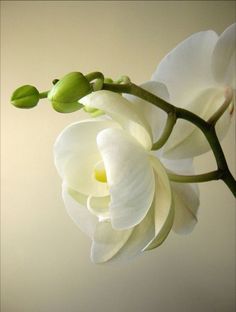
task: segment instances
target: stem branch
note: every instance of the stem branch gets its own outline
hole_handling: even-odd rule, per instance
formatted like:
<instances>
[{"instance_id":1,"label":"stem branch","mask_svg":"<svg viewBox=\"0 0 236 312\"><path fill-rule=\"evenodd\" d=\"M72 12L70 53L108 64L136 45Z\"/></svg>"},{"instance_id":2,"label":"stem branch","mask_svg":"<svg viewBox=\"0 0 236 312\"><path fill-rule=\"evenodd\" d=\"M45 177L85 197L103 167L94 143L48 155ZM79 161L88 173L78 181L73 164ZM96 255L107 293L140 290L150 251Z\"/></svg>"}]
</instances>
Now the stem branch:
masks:
<instances>
[{"instance_id":1,"label":"stem branch","mask_svg":"<svg viewBox=\"0 0 236 312\"><path fill-rule=\"evenodd\" d=\"M46 92L41 92L39 95L39 97L40 99L47 98L49 91L44 91Z\"/></svg>"},{"instance_id":2,"label":"stem branch","mask_svg":"<svg viewBox=\"0 0 236 312\"><path fill-rule=\"evenodd\" d=\"M231 88L227 88L225 92L225 100L224 102L214 114L208 119L208 123L215 125L216 123L227 109L231 103L233 98L233 90Z\"/></svg>"},{"instance_id":3,"label":"stem branch","mask_svg":"<svg viewBox=\"0 0 236 312\"><path fill-rule=\"evenodd\" d=\"M163 133L162 132L161 136L158 141L153 144L152 149L153 150L157 150L161 148L167 141L173 129L176 122L176 114L171 112L168 115L166 124L164 128Z\"/></svg>"},{"instance_id":4,"label":"stem branch","mask_svg":"<svg viewBox=\"0 0 236 312\"><path fill-rule=\"evenodd\" d=\"M220 179L221 173L219 170L215 170L217 171L214 171L202 174L196 175L181 175L175 174L171 172L168 172L168 175L171 181L183 183L196 183L205 182L213 180L217 180Z\"/></svg>"}]
</instances>

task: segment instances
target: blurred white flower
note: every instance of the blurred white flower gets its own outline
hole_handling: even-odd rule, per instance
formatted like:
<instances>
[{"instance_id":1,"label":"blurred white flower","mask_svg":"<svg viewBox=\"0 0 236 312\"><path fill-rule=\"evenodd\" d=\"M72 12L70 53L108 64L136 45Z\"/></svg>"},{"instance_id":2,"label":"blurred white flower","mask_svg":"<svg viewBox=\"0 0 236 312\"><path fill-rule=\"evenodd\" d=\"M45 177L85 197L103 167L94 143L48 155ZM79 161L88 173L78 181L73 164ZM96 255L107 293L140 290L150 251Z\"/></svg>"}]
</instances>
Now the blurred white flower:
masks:
<instances>
[{"instance_id":1,"label":"blurred white flower","mask_svg":"<svg viewBox=\"0 0 236 312\"><path fill-rule=\"evenodd\" d=\"M164 58L158 66L152 77L153 83L147 86L151 92L155 92L155 81L160 82L165 84L168 90L169 96L169 102L178 107L181 107L191 111L206 120L210 118L224 102L229 89L235 90L236 86L236 23L229 27L219 36L213 31L202 31L191 36L179 44L168 54ZM199 155L209 150L209 145L200 130L188 122L179 119L167 143L163 148L163 156L171 159L182 158L186 158ZM219 139L223 138L229 127L235 101L235 97L232 97L232 103L217 123L216 128Z\"/></svg>"},{"instance_id":2,"label":"blurred white flower","mask_svg":"<svg viewBox=\"0 0 236 312\"><path fill-rule=\"evenodd\" d=\"M155 248L163 242L172 227L178 232L189 232L196 222L196 214L199 203L197 190L195 186L171 184L165 169L160 161L151 153L152 141L152 132L147 118L139 113L138 105L129 101L120 95L109 91L99 91L90 94L79 101L84 105L105 111L108 117L90 119L75 123L67 127L59 136L55 144L54 154L56 167L63 181L63 199L68 213L78 226L92 239L91 256L92 261L98 263L125 258L132 258L143 251ZM192 166L191 161L186 160L178 162L187 170ZM176 162L168 163L169 169L176 169ZM177 171L181 172L180 166Z\"/></svg>"}]
</instances>

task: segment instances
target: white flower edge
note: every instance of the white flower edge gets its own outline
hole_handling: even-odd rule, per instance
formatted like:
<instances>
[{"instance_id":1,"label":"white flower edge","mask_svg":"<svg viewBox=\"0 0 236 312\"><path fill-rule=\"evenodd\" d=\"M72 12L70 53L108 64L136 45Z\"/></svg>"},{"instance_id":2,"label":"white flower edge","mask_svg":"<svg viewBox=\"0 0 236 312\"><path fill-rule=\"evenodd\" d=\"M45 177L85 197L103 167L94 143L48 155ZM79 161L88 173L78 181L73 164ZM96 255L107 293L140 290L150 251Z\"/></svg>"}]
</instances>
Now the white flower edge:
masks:
<instances>
[{"instance_id":1,"label":"white flower edge","mask_svg":"<svg viewBox=\"0 0 236 312\"><path fill-rule=\"evenodd\" d=\"M144 148L148 150L151 149L152 143L152 137L151 130L149 126L143 117L138 111L134 110L131 103L119 94L110 91L104 90L99 90L101 91L94 92L80 99L80 103L87 106L99 109L103 111L114 120L116 121L136 139Z\"/></svg>"},{"instance_id":2,"label":"white flower edge","mask_svg":"<svg viewBox=\"0 0 236 312\"><path fill-rule=\"evenodd\" d=\"M219 37L214 31L205 31L194 34L179 44L163 59L152 76L152 80L165 84L169 93L169 100L173 105L187 109L195 113L206 120L211 117L216 110L222 105L224 101L225 91L227 87L235 88L236 24L232 24ZM187 158L197 156L210 150L209 144L202 134L200 130L193 126L188 122L179 120L176 125L172 134L168 142L163 149L163 156L170 159L183 158ZM218 137L222 139L229 129L232 112L232 107L235 103L235 99L232 97L232 103L228 109L217 123L216 129ZM196 144L190 144L194 141Z\"/></svg>"}]
</instances>

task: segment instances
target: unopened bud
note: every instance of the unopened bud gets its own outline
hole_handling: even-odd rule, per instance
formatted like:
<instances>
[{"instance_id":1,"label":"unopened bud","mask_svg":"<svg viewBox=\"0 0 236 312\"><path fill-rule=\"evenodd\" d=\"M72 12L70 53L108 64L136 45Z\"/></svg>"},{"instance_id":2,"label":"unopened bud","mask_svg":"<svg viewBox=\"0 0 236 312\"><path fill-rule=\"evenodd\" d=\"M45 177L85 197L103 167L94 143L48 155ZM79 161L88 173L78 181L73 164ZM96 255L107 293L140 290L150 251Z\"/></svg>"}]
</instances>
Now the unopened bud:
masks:
<instances>
[{"instance_id":1,"label":"unopened bud","mask_svg":"<svg viewBox=\"0 0 236 312\"><path fill-rule=\"evenodd\" d=\"M24 109L32 108L36 106L40 98L39 92L34 86L28 85L24 85L15 90L11 98L11 103L15 106L19 108L26 108Z\"/></svg>"},{"instance_id":2,"label":"unopened bud","mask_svg":"<svg viewBox=\"0 0 236 312\"><path fill-rule=\"evenodd\" d=\"M58 81L53 87L49 93L48 97L51 101L54 109L59 112L64 113L69 113L80 109L84 106L78 102L81 98L92 92L92 88L89 82L81 73L77 72L71 72Z\"/></svg>"}]
</instances>

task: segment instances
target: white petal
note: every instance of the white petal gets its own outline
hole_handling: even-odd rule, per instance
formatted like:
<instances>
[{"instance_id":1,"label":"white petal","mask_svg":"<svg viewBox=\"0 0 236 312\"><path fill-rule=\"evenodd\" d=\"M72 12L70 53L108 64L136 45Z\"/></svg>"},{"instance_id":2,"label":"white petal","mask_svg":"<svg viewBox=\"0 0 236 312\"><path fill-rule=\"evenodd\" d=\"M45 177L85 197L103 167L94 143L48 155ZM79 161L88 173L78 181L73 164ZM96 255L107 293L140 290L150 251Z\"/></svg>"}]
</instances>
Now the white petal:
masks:
<instances>
[{"instance_id":1,"label":"white petal","mask_svg":"<svg viewBox=\"0 0 236 312\"><path fill-rule=\"evenodd\" d=\"M165 168L178 174L181 174L190 175L194 174L193 158L185 159L172 160L164 158L161 158L161 161Z\"/></svg>"},{"instance_id":2,"label":"white petal","mask_svg":"<svg viewBox=\"0 0 236 312\"><path fill-rule=\"evenodd\" d=\"M150 157L155 171L156 181L155 206L155 236L151 242L145 247L145 250L149 250L155 248L161 244L165 240L171 229L173 224L174 216L174 209L172 203L172 195L169 178L168 177L165 169L157 158L154 157Z\"/></svg>"},{"instance_id":3,"label":"white petal","mask_svg":"<svg viewBox=\"0 0 236 312\"><path fill-rule=\"evenodd\" d=\"M173 192L175 212L175 217L173 226L173 230L177 233L182 234L186 234L190 233L193 229L197 222L197 212L200 204L198 190L194 184L178 183L171 183Z\"/></svg>"},{"instance_id":4,"label":"white petal","mask_svg":"<svg viewBox=\"0 0 236 312\"><path fill-rule=\"evenodd\" d=\"M189 122L184 120L178 119L176 125L175 125L171 135L162 150L163 156L171 159L176 158L186 158L190 157L195 156L202 153L202 148L200 151L200 144L205 146L203 149L207 150L211 149L207 141L202 134L200 130L197 129L195 125ZM197 97L192 99L192 100L185 108L194 113L200 117L205 118L209 106L215 106L215 103L212 103L212 99L214 99L216 89L209 88L199 93ZM199 144L198 145L197 143L199 139Z\"/></svg>"},{"instance_id":5,"label":"white petal","mask_svg":"<svg viewBox=\"0 0 236 312\"><path fill-rule=\"evenodd\" d=\"M187 158L197 156L210 150L210 146L208 142L205 137L199 129L188 121L182 120L179 119L176 124L170 137L167 142L162 149L162 153L163 157L173 159L180 158ZM220 89L210 88L199 94L200 95L191 102L187 109L193 112L204 119L207 120L214 114L223 103L225 99L224 96L224 90ZM231 108L229 108L220 119L217 123L216 129L218 137L222 139L226 133L230 125L230 118L231 120L230 111Z\"/></svg>"},{"instance_id":6,"label":"white petal","mask_svg":"<svg viewBox=\"0 0 236 312\"><path fill-rule=\"evenodd\" d=\"M143 100L135 96L127 94L124 95L130 102L134 103L135 109L137 109L140 113L146 120L149 125L150 125L152 130L152 134L154 142L157 141L157 140L162 132L164 126L166 121L167 115L165 112L160 109L149 102ZM148 81L148 82L141 84L140 87L150 92L167 101L168 101L168 92L166 87L164 84L154 81Z\"/></svg>"},{"instance_id":7,"label":"white petal","mask_svg":"<svg viewBox=\"0 0 236 312\"><path fill-rule=\"evenodd\" d=\"M173 230L178 233L183 234L191 232L197 222L197 213L199 206L199 190L198 185L193 183L189 184L185 183L178 183L172 182L171 185L173 194L175 213L174 223L173 226ZM162 163L164 163L165 167L174 172L178 174L191 175L195 173L194 171L193 160L191 159L172 160L162 159Z\"/></svg>"},{"instance_id":8,"label":"white petal","mask_svg":"<svg viewBox=\"0 0 236 312\"><path fill-rule=\"evenodd\" d=\"M101 197L97 197L89 196L88 198L87 205L88 209L92 214L96 215L99 219L99 221L102 220L110 218L109 206L110 200L110 196Z\"/></svg>"},{"instance_id":9,"label":"white petal","mask_svg":"<svg viewBox=\"0 0 236 312\"><path fill-rule=\"evenodd\" d=\"M95 230L98 219L88 211L86 205L87 201L87 197L86 196L75 191L67 186L66 183L63 183L62 194L66 210L69 215L79 228L86 234L91 238L92 238Z\"/></svg>"},{"instance_id":10,"label":"white petal","mask_svg":"<svg viewBox=\"0 0 236 312\"><path fill-rule=\"evenodd\" d=\"M212 61L212 69L215 79L219 82L236 88L236 31L236 24L232 24L222 33L217 42L215 48L213 52Z\"/></svg>"},{"instance_id":11,"label":"white petal","mask_svg":"<svg viewBox=\"0 0 236 312\"><path fill-rule=\"evenodd\" d=\"M164 168L158 160L152 157L150 161L151 161L158 175L155 172L156 178L156 193L151 207L148 213L141 223L136 226L133 231L131 235L126 243L115 256L111 261L129 260L138 255L142 252L146 250L152 249L156 247L162 243L167 236L171 228L173 223L174 211L172 204L172 198L169 179Z\"/></svg>"},{"instance_id":12,"label":"white petal","mask_svg":"<svg viewBox=\"0 0 236 312\"><path fill-rule=\"evenodd\" d=\"M119 123L125 129L133 136L135 137L137 141L143 145L147 149L151 149L152 144L151 131L148 125L142 115L133 108L133 104L119 94L110 91L103 90L94 92L81 99L80 102L86 106L96 108L106 112L110 116Z\"/></svg>"},{"instance_id":13,"label":"white petal","mask_svg":"<svg viewBox=\"0 0 236 312\"><path fill-rule=\"evenodd\" d=\"M78 192L88 195L99 196L104 196L108 195L109 191L106 183L102 183L96 180L94 176L94 166L102 159L97 148L96 139L98 132L109 127L119 127L116 123L111 121L97 120L92 119L79 122L70 125L64 129L57 139L54 146L54 156L56 168L61 176L67 183L70 187Z\"/></svg>"},{"instance_id":14,"label":"white petal","mask_svg":"<svg viewBox=\"0 0 236 312\"><path fill-rule=\"evenodd\" d=\"M99 133L97 140L98 146L101 153L106 171L107 179L110 190L111 201L110 206L111 219L113 228L118 229L124 229L132 227L140 223L147 213L152 204L154 193L154 188L155 184L153 171L147 154L143 148L130 136L124 130L114 129L105 129Z\"/></svg>"},{"instance_id":15,"label":"white petal","mask_svg":"<svg viewBox=\"0 0 236 312\"><path fill-rule=\"evenodd\" d=\"M218 38L217 34L212 31L205 31L194 34L182 42L165 57L160 63L152 77L152 80L158 81L164 83L167 87L169 94L171 103L180 107L185 107L201 90L209 87L215 84L210 66L211 62L212 53Z\"/></svg>"},{"instance_id":16,"label":"white petal","mask_svg":"<svg viewBox=\"0 0 236 312\"><path fill-rule=\"evenodd\" d=\"M111 259L123 246L127 241L131 234L133 229L119 231L113 229L110 222L108 221L103 221L105 222L100 222L97 224L96 231L95 230L91 251L91 257L92 261L96 263L100 263L105 262Z\"/></svg>"},{"instance_id":17,"label":"white petal","mask_svg":"<svg viewBox=\"0 0 236 312\"><path fill-rule=\"evenodd\" d=\"M123 260L125 261L130 260L137 256L141 254L150 241L152 241L155 236L155 229L154 206L154 200L151 208L150 208L148 213L141 223L134 227L132 233L126 243L115 256L112 260L113 261L118 261Z\"/></svg>"},{"instance_id":18,"label":"white petal","mask_svg":"<svg viewBox=\"0 0 236 312\"><path fill-rule=\"evenodd\" d=\"M232 101L228 108L216 123L216 132L219 139L220 141L224 138L228 131L232 121L232 117L235 115L233 114L235 107L235 95L234 93L232 100ZM215 92L215 99L212 104L213 105L208 105L208 108L205 114L204 119L206 120L208 119L221 107L225 100L225 95L226 89L224 88L222 89L218 89L218 92Z\"/></svg>"},{"instance_id":19,"label":"white petal","mask_svg":"<svg viewBox=\"0 0 236 312\"><path fill-rule=\"evenodd\" d=\"M231 105L219 120L216 125L216 132L218 137L220 141L225 137L232 123L232 119L234 115L233 113L235 109L236 97L235 99L234 97L232 107Z\"/></svg>"}]
</instances>

